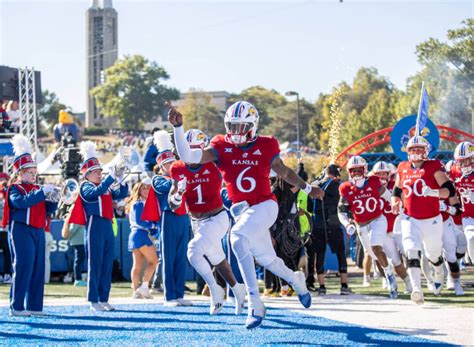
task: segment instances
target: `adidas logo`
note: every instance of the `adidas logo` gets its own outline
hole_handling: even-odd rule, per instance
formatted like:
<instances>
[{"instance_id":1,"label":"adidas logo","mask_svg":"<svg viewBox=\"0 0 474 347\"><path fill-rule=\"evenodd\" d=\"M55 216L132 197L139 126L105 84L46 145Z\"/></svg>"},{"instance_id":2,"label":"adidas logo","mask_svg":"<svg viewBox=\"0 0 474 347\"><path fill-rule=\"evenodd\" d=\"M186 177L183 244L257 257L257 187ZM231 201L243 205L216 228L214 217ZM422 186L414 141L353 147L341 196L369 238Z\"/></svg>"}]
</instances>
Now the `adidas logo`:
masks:
<instances>
[{"instance_id":1,"label":"adidas logo","mask_svg":"<svg viewBox=\"0 0 474 347\"><path fill-rule=\"evenodd\" d=\"M370 187L368 187L367 192L372 191L372 188Z\"/></svg>"},{"instance_id":2,"label":"adidas logo","mask_svg":"<svg viewBox=\"0 0 474 347\"><path fill-rule=\"evenodd\" d=\"M255 155L262 155L261 151L258 149L254 152L252 153Z\"/></svg>"},{"instance_id":3,"label":"adidas logo","mask_svg":"<svg viewBox=\"0 0 474 347\"><path fill-rule=\"evenodd\" d=\"M210 173L207 169L203 172L204 176L206 174L210 174Z\"/></svg>"}]
</instances>

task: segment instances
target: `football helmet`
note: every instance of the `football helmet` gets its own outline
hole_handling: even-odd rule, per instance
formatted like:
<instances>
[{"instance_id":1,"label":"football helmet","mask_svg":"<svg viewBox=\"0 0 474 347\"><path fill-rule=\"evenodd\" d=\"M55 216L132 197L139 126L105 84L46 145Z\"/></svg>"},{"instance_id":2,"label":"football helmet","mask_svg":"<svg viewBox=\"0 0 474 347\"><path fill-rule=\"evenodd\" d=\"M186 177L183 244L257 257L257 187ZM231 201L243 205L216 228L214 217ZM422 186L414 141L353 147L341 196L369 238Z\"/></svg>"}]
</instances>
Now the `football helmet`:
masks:
<instances>
[{"instance_id":1,"label":"football helmet","mask_svg":"<svg viewBox=\"0 0 474 347\"><path fill-rule=\"evenodd\" d=\"M458 144L454 152L454 158L461 170L462 175L468 175L472 172L473 168L474 156L474 146L472 143L465 141L467 142L462 142Z\"/></svg>"},{"instance_id":2,"label":"football helmet","mask_svg":"<svg viewBox=\"0 0 474 347\"><path fill-rule=\"evenodd\" d=\"M354 156L349 159L349 160L347 164L347 170L352 181L359 187L364 184L365 180L366 175L367 177L368 166L366 160L360 156ZM363 171L359 170L362 168Z\"/></svg>"},{"instance_id":3,"label":"football helmet","mask_svg":"<svg viewBox=\"0 0 474 347\"><path fill-rule=\"evenodd\" d=\"M423 137L418 135L414 135L416 136L411 137L408 142L406 147L408 156L408 160L413 162L427 160L430 150L431 146L427 140ZM421 153L410 153L410 149L414 149L412 148L424 148L424 152L420 154Z\"/></svg>"},{"instance_id":4,"label":"football helmet","mask_svg":"<svg viewBox=\"0 0 474 347\"><path fill-rule=\"evenodd\" d=\"M384 161L380 161L375 163L372 169L372 173L379 178L383 185L388 183L388 178L390 177L391 173L391 169L389 165L389 164Z\"/></svg>"},{"instance_id":5,"label":"football helmet","mask_svg":"<svg viewBox=\"0 0 474 347\"><path fill-rule=\"evenodd\" d=\"M237 145L242 145L256 140L259 118L259 114L256 108L251 103L244 101L238 101L229 107L225 114L224 119L226 134L226 140Z\"/></svg>"},{"instance_id":6,"label":"football helmet","mask_svg":"<svg viewBox=\"0 0 474 347\"><path fill-rule=\"evenodd\" d=\"M202 131L198 129L190 129L185 133L185 137L191 148L199 148L203 149L209 145L209 137Z\"/></svg>"}]
</instances>

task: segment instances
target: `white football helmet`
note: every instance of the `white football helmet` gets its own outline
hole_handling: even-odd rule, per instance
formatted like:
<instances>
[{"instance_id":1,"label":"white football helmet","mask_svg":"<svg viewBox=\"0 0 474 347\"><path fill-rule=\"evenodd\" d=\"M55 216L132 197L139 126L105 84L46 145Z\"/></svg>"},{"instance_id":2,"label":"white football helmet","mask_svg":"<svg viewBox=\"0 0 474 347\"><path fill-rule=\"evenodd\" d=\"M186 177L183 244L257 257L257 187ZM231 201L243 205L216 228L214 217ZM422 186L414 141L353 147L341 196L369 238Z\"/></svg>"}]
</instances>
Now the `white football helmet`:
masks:
<instances>
[{"instance_id":1,"label":"white football helmet","mask_svg":"<svg viewBox=\"0 0 474 347\"><path fill-rule=\"evenodd\" d=\"M185 137L191 148L199 148L203 149L209 145L209 137L202 131L198 129L190 129L185 133Z\"/></svg>"},{"instance_id":2,"label":"white football helmet","mask_svg":"<svg viewBox=\"0 0 474 347\"><path fill-rule=\"evenodd\" d=\"M238 101L229 107L224 116L224 120L226 131L226 139L230 142L239 145L254 141L256 139L258 126L259 116L257 109L251 103L244 101Z\"/></svg>"},{"instance_id":3,"label":"white football helmet","mask_svg":"<svg viewBox=\"0 0 474 347\"><path fill-rule=\"evenodd\" d=\"M406 147L408 156L408 160L413 162L427 160L430 150L431 146L427 140L424 137L416 135L412 137L411 137L408 142ZM423 154L415 153L410 154L409 151L413 148L424 148L424 152Z\"/></svg>"},{"instance_id":4,"label":"white football helmet","mask_svg":"<svg viewBox=\"0 0 474 347\"><path fill-rule=\"evenodd\" d=\"M392 163L388 163L388 167L389 165L391 175L395 175L397 172L397 166L396 166Z\"/></svg>"},{"instance_id":5,"label":"white football helmet","mask_svg":"<svg viewBox=\"0 0 474 347\"><path fill-rule=\"evenodd\" d=\"M378 176L383 184L386 184L391 174L391 169L389 165L389 164L384 161L380 161L375 163L372 169L372 173L376 176Z\"/></svg>"},{"instance_id":6,"label":"white football helmet","mask_svg":"<svg viewBox=\"0 0 474 347\"><path fill-rule=\"evenodd\" d=\"M349 159L349 160L347 164L347 170L352 181L358 186L362 185L365 181L365 177L367 176L368 170L368 165L365 159L360 156L354 156ZM353 169L358 169L363 167L363 171L362 176L359 172L355 173Z\"/></svg>"},{"instance_id":7,"label":"white football helmet","mask_svg":"<svg viewBox=\"0 0 474 347\"><path fill-rule=\"evenodd\" d=\"M458 144L454 152L454 158L456 162L459 166L461 170L462 175L468 175L472 172L473 168L474 156L474 146L472 143L465 141L467 142L462 142Z\"/></svg>"}]
</instances>

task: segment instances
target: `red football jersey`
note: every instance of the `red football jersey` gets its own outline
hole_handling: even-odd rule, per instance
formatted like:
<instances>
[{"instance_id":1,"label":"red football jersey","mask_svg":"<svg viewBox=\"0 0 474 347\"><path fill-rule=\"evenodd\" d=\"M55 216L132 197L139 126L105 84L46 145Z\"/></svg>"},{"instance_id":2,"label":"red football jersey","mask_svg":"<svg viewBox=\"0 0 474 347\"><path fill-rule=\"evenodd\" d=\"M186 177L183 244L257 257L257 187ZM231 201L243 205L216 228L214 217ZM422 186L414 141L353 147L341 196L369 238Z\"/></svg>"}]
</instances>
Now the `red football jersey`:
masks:
<instances>
[{"instance_id":1,"label":"red football jersey","mask_svg":"<svg viewBox=\"0 0 474 347\"><path fill-rule=\"evenodd\" d=\"M381 183L379 178L375 176L369 176L367 179L363 187L359 188L354 184L348 181L341 184L339 188L340 194L342 196L347 200L355 222L360 223L366 223L382 215L382 207L379 200L381 199L379 191L381 187Z\"/></svg>"},{"instance_id":2,"label":"red football jersey","mask_svg":"<svg viewBox=\"0 0 474 347\"><path fill-rule=\"evenodd\" d=\"M211 162L201 165L194 169L186 165L183 161L180 160L173 163L170 170L170 175L175 181L179 181L185 178L187 179L186 192L184 199L188 210L192 213L203 213L215 210L222 207L223 203L220 195L220 191L222 187L222 176L215 164Z\"/></svg>"},{"instance_id":3,"label":"red football jersey","mask_svg":"<svg viewBox=\"0 0 474 347\"><path fill-rule=\"evenodd\" d=\"M470 191L474 191L474 171L469 175L460 177L456 180L455 185L457 191L463 206L463 211L462 216L463 218L468 217L474 218L474 204L464 195Z\"/></svg>"},{"instance_id":4,"label":"red football jersey","mask_svg":"<svg viewBox=\"0 0 474 347\"><path fill-rule=\"evenodd\" d=\"M392 213L392 209L390 201L388 201L385 199L381 198L380 201L383 211L383 213L387 220L387 226L388 224L387 231L388 233L393 231L395 220L397 216L396 214ZM392 181L388 183L387 189L391 192L392 192L394 184L394 181Z\"/></svg>"},{"instance_id":5,"label":"red football jersey","mask_svg":"<svg viewBox=\"0 0 474 347\"><path fill-rule=\"evenodd\" d=\"M441 189L434 176L437 171L445 171L440 160L426 160L419 169L414 169L410 162L406 161L399 164L397 174L399 178L400 186L403 191L403 195L404 211L406 215L418 219L426 219L434 217L440 214L439 205L439 198L433 197L426 197L422 196L422 188L425 185L433 189Z\"/></svg>"},{"instance_id":6,"label":"red football jersey","mask_svg":"<svg viewBox=\"0 0 474 347\"><path fill-rule=\"evenodd\" d=\"M245 201L250 205L254 205L270 199L277 200L271 190L269 177L272 160L280 154L278 141L274 137L264 136L258 136L255 141L244 147L239 147L225 141L224 135L217 135L212 139L210 144L217 154L218 160L217 164L223 176L230 200L234 203Z\"/></svg>"}]
</instances>

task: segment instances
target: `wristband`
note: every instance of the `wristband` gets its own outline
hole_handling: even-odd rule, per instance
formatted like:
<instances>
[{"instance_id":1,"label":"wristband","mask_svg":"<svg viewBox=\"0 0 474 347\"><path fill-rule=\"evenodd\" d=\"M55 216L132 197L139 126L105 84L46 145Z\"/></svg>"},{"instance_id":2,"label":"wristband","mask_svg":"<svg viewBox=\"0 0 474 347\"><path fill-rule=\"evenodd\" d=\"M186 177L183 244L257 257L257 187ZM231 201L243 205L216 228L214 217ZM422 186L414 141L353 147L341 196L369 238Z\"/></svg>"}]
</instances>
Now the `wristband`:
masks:
<instances>
[{"instance_id":1,"label":"wristband","mask_svg":"<svg viewBox=\"0 0 474 347\"><path fill-rule=\"evenodd\" d=\"M301 190L307 194L311 194L310 193L312 190L312 186L309 184L307 182L305 188L304 188Z\"/></svg>"}]
</instances>

